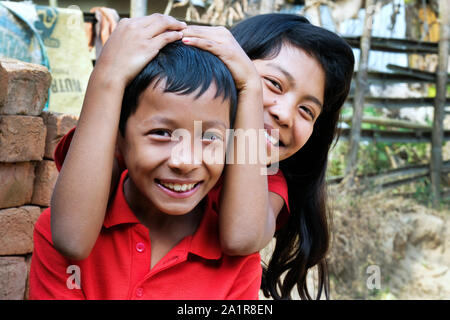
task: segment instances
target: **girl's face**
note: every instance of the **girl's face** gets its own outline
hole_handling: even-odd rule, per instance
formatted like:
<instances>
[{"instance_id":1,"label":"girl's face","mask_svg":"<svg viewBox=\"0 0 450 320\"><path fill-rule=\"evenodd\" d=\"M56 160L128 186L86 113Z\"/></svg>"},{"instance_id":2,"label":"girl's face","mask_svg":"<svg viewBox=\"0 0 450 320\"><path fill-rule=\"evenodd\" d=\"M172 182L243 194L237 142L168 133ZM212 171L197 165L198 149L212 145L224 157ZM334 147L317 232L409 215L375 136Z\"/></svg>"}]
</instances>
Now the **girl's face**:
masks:
<instances>
[{"instance_id":1,"label":"girl's face","mask_svg":"<svg viewBox=\"0 0 450 320\"><path fill-rule=\"evenodd\" d=\"M307 142L313 131L314 124L321 112L324 100L325 82L325 73L318 61L303 50L290 45L283 45L278 55L274 58L253 60L257 70L261 76L263 83L264 127L268 134L267 138L268 150L272 162L280 161L286 159L297 152ZM273 129L279 130L279 140L273 138ZM278 148L278 159L274 158L274 153L269 151L274 148Z\"/></svg>"}]
</instances>

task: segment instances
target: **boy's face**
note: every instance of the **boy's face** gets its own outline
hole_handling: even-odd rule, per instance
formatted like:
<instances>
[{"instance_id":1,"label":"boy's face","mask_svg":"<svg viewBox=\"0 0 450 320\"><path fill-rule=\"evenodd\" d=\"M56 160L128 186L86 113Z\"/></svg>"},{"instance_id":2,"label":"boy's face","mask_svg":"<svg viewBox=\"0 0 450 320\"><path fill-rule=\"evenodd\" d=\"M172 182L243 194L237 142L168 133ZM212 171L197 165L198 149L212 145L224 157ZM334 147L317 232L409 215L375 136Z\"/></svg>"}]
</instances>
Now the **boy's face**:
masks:
<instances>
[{"instance_id":1,"label":"boy's face","mask_svg":"<svg viewBox=\"0 0 450 320\"><path fill-rule=\"evenodd\" d=\"M267 137L268 151L272 148L278 148L279 154L279 161L286 159L297 152L307 142L313 131L314 124L321 112L324 100L325 84L325 73L318 61L304 51L291 45L283 45L278 55L271 59L259 59L253 61L263 81L264 126L270 136L272 129L279 129L279 144L272 137Z\"/></svg>"},{"instance_id":2,"label":"boy's face","mask_svg":"<svg viewBox=\"0 0 450 320\"><path fill-rule=\"evenodd\" d=\"M172 215L180 215L188 213L193 210L217 182L223 170L223 160L216 163L205 162L197 150L199 146L211 150L220 149L224 155L225 139L225 132L230 126L229 116L230 112L230 103L221 97L215 98L216 90L214 83L199 97L195 99L196 91L188 95L181 95L174 93L164 93L161 82L155 88L152 83L139 97L137 109L127 120L124 137L119 135L118 146L128 169L130 189L134 194L126 199L132 208L157 211ZM178 141L173 141L172 137L180 132L179 128L191 139L190 144L183 140L185 135ZM201 130L194 130L194 121L202 121ZM196 145L197 151L193 150Z\"/></svg>"}]
</instances>

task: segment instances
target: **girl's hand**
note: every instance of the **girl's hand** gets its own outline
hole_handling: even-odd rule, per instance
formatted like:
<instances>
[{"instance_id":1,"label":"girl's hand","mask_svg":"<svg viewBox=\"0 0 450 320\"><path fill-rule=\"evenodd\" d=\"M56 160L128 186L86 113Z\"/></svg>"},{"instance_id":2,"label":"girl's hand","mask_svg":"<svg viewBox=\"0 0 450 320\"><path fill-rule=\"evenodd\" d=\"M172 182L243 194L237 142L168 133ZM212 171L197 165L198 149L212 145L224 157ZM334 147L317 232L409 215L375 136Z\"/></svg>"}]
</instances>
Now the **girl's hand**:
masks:
<instances>
[{"instance_id":1,"label":"girl's hand","mask_svg":"<svg viewBox=\"0 0 450 320\"><path fill-rule=\"evenodd\" d=\"M158 54L159 50L167 44L182 38L181 30L185 28L186 24L166 15L158 14L151 14L153 15L129 19L127 18L121 19L118 25L106 43L96 64L94 71L97 75L101 75L109 81L118 81L120 85L124 87L129 84L134 77Z\"/></svg>"},{"instance_id":2,"label":"girl's hand","mask_svg":"<svg viewBox=\"0 0 450 320\"><path fill-rule=\"evenodd\" d=\"M261 82L260 77L253 63L248 57L233 36L230 31L223 27L189 26L182 31L183 35L183 43L194 46L212 53L221 59L229 69L235 81L236 86L239 92L245 91L247 89L257 89L261 90Z\"/></svg>"}]
</instances>

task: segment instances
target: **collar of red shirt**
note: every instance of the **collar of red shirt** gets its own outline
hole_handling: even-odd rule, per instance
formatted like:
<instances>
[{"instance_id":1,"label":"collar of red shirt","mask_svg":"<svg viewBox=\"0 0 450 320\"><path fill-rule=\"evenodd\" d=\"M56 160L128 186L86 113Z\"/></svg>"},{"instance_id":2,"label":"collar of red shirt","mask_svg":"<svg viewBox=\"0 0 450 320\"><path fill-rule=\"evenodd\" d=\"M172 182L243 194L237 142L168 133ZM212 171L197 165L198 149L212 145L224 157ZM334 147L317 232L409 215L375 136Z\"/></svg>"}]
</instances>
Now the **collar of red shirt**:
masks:
<instances>
[{"instance_id":1,"label":"collar of red shirt","mask_svg":"<svg viewBox=\"0 0 450 320\"><path fill-rule=\"evenodd\" d=\"M207 198L206 208L202 219L197 230L191 237L191 241L188 241L189 245L187 251L206 259L218 260L223 255L218 237L218 218L217 214L212 208L212 202L208 195ZM123 184L127 176L128 170L125 170L121 175L119 185L114 199L108 209L103 225L106 228L110 228L122 224L140 224L140 223L129 206L125 198L123 190Z\"/></svg>"}]
</instances>

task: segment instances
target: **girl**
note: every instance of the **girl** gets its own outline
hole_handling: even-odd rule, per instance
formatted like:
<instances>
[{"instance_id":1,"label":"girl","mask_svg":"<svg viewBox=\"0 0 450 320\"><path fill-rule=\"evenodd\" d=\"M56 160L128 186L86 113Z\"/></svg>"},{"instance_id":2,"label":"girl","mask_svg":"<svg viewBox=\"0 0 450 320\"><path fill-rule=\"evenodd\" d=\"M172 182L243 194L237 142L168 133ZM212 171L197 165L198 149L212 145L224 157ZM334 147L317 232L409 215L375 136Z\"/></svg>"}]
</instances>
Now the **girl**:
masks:
<instances>
[{"instance_id":1,"label":"girl","mask_svg":"<svg viewBox=\"0 0 450 320\"><path fill-rule=\"evenodd\" d=\"M307 270L317 265L319 273L317 299L324 293L329 298L329 289L326 260L330 240L325 177L328 153L336 134L340 110L348 94L354 65L354 58L350 47L334 33L312 25L304 17L288 14L269 14L254 17L241 22L232 29L231 33L222 28L192 26L182 29L184 42L212 52L224 61L232 73L240 93L262 91L262 104L260 110L241 105L236 116L235 129L266 129L269 148L278 148L280 172L275 176L264 177L260 173L261 165L227 165L224 175L223 189L220 199L220 239L224 250L230 254L243 255L260 250L266 246L275 233L276 241L275 249L268 265L264 270L262 287L265 295L278 299L287 299L296 284L301 299L311 299L306 282ZM92 214L88 221L81 221L75 212L71 218L68 209L54 215L54 222L65 218L68 224L51 226L61 235L70 236L64 241L55 241L55 246L66 252L75 252L80 246L91 249L101 224L96 229L88 224L97 221L102 221L104 214ZM245 70L249 70L249 57L263 81L259 84L245 82ZM56 154L66 151L70 138L60 141ZM77 236L76 249L68 243ZM283 184L287 183L288 197L284 195ZM81 257L89 253L90 249L81 251ZM279 133L279 140L272 134L276 129ZM112 176L117 176L121 169L116 169ZM112 185L117 184L117 178L112 178ZM221 184L214 194L219 195ZM81 226L75 230L76 223Z\"/></svg>"}]
</instances>

